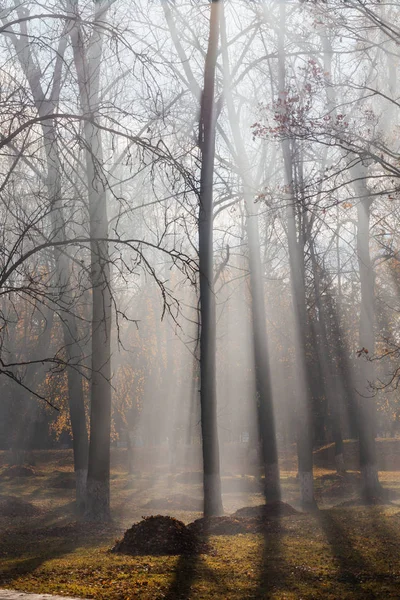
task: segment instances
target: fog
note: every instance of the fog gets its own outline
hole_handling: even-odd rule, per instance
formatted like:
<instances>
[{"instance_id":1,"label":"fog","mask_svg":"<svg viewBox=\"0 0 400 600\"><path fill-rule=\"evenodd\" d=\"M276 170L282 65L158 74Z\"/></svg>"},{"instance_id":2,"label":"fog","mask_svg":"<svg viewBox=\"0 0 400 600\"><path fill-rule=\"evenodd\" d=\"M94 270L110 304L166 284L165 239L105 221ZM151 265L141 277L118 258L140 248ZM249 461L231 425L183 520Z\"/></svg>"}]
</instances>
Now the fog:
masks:
<instances>
[{"instance_id":1,"label":"fog","mask_svg":"<svg viewBox=\"0 0 400 600\"><path fill-rule=\"evenodd\" d=\"M0 44L0 217L0 445L6 465L28 464L37 451L71 449L80 516L86 520L109 521L113 511L110 460L121 461L131 490L142 477L150 477L162 495L181 494L180 480L192 477L206 516L215 516L251 503L286 501L304 510L316 509L315 470L321 466L339 474L360 469L362 500L369 503L384 495L378 472L385 469L384 437L396 438L399 432L399 183L398 25L398 8L392 4L367 2L158 2L137 1L71 2L3 2ZM356 447L356 465L348 450Z\"/></svg>"}]
</instances>

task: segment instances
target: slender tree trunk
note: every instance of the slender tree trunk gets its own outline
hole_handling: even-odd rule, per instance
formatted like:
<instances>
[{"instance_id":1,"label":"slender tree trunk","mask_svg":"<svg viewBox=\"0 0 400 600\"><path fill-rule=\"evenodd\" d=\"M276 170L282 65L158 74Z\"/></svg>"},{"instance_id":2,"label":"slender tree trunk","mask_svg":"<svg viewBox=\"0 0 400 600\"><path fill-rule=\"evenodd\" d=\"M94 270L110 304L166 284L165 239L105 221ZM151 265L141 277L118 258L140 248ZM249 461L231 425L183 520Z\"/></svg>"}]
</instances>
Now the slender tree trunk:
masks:
<instances>
[{"instance_id":1,"label":"slender tree trunk","mask_svg":"<svg viewBox=\"0 0 400 600\"><path fill-rule=\"evenodd\" d=\"M105 521L110 520L110 443L111 421L111 313L110 264L107 238L108 234L107 203L106 192L100 175L103 167L102 134L93 121L85 121L83 130L86 150L86 169L88 192L90 231L92 306L92 345L90 431L87 489L86 520ZM86 47L84 42L82 31L77 22L71 28L70 32L82 110L84 114L91 114L94 119L98 118L100 73L104 30L101 24L105 21L107 10L101 1L95 4L92 34ZM77 11L71 1L68 9L73 15Z\"/></svg>"},{"instance_id":2,"label":"slender tree trunk","mask_svg":"<svg viewBox=\"0 0 400 600\"><path fill-rule=\"evenodd\" d=\"M264 289L264 279L261 258L258 208L253 199L255 194L250 181L251 169L245 146L239 127L239 120L233 101L231 89L230 71L225 23L224 17L221 30L222 34L222 52L225 83L224 89L229 121L233 136L240 175L243 183L243 192L246 210L246 224L250 280L253 351L255 371L257 417L262 453L262 464L265 477L264 493L266 501L272 501L281 500L277 444L274 417L267 334Z\"/></svg>"},{"instance_id":3,"label":"slender tree trunk","mask_svg":"<svg viewBox=\"0 0 400 600\"><path fill-rule=\"evenodd\" d=\"M220 12L220 2L215 1L210 4L210 27L208 48L205 62L204 81L200 120L200 144L202 157L200 187L199 234L200 305L201 326L200 339L200 389L201 421L203 448L204 516L210 516L223 514L221 489L219 448L217 418L216 369L216 310L213 280L213 183L215 148L215 125L216 121L214 92L215 82L215 72L218 47Z\"/></svg>"},{"instance_id":4,"label":"slender tree trunk","mask_svg":"<svg viewBox=\"0 0 400 600\"><path fill-rule=\"evenodd\" d=\"M375 336L374 332L375 314L374 275L370 255L369 243L370 237L370 207L372 203L366 184L365 178L359 178L361 174L357 168L356 190L358 195L357 214L357 251L361 288L361 303L359 329L359 346L362 351L360 359L360 377L358 406L360 467L363 480L363 489L365 500L369 502L382 495L382 489L379 482L375 439L376 435L376 410L374 393L369 384L374 382L375 376L373 363L366 360L366 356L373 356L375 349Z\"/></svg>"},{"instance_id":5,"label":"slender tree trunk","mask_svg":"<svg viewBox=\"0 0 400 600\"><path fill-rule=\"evenodd\" d=\"M76 501L78 513L82 515L85 509L88 456L88 441L82 379L79 369L82 365L82 352L79 342L79 334L74 309L74 293L71 280L72 272L70 261L64 250L56 246L54 253L58 283L60 311L66 356L69 367L67 371L68 381L68 398L72 433L73 443L74 467L76 486ZM52 221L54 239L62 241L66 241L64 220L62 210L62 200L60 174L61 168L57 152L57 143L54 126L50 125L46 141L46 151L48 159L48 173L47 184L53 204Z\"/></svg>"},{"instance_id":6,"label":"slender tree trunk","mask_svg":"<svg viewBox=\"0 0 400 600\"><path fill-rule=\"evenodd\" d=\"M248 213L246 223L248 241L251 299L251 309L253 340L253 346L256 380L257 402L258 421L261 441L263 468L265 476L264 494L267 502L281 500L277 446L272 395L267 334L262 265L261 264L258 218L257 212L249 213L249 202L247 202Z\"/></svg>"},{"instance_id":7,"label":"slender tree trunk","mask_svg":"<svg viewBox=\"0 0 400 600\"><path fill-rule=\"evenodd\" d=\"M58 295L58 309L62 325L67 364L71 366L67 369L68 379L68 398L73 442L74 464L76 483L76 499L78 512L82 514L85 506L88 448L82 377L76 367L81 364L82 353L79 343L77 322L73 311L75 302L74 293L71 282L72 272L71 263L65 251L56 246L54 250ZM18 37L10 35L22 68L30 87L38 114L44 119L42 126L46 158L47 174L45 181L51 206L52 238L58 242L66 242L65 223L63 212L61 180L62 168L59 156L56 126L53 120L46 118L54 112L58 104L62 77L62 70L67 39L66 30L61 34L54 67L50 100L46 97L40 79L40 71L35 64L25 25L21 24L22 32L26 35ZM18 8L18 15L22 18L21 8Z\"/></svg>"},{"instance_id":8,"label":"slender tree trunk","mask_svg":"<svg viewBox=\"0 0 400 600\"><path fill-rule=\"evenodd\" d=\"M317 352L323 379L323 391L326 398L332 421L332 431L335 448L335 463L338 474L343 474L345 470L343 451L343 441L341 427L340 416L341 412L340 407L341 402L340 400L339 387L335 383L335 375L332 360L332 351L329 344L326 324L328 319L321 295L322 288L319 273L319 268L315 254L314 242L310 238L309 243L313 274L315 301L318 312L318 319L316 340L317 344Z\"/></svg>"},{"instance_id":9,"label":"slender tree trunk","mask_svg":"<svg viewBox=\"0 0 400 600\"><path fill-rule=\"evenodd\" d=\"M306 362L307 318L304 273L304 250L301 239L297 242L296 212L296 199L293 187L293 167L291 147L291 140L287 137L283 137L281 142L284 165L284 178L287 191L286 211L287 221L287 232L293 303L296 320L298 343L298 361L301 377L304 377L304 381L300 383L300 393L304 397L299 401L297 439L298 468L299 473L301 502L304 508L314 508L316 504L314 494L313 467L313 450L309 392L310 386L307 380L309 375ZM285 6L282 2L280 9L280 17L281 23L278 42L278 80L280 99L280 109L284 115L286 111L285 54L284 42L285 22Z\"/></svg>"},{"instance_id":10,"label":"slender tree trunk","mask_svg":"<svg viewBox=\"0 0 400 600\"><path fill-rule=\"evenodd\" d=\"M349 418L352 430L356 430L360 441L360 461L364 461L361 456L364 452L363 448L368 444L364 440L365 435L369 434L363 430L363 418L354 394L353 387L350 381L351 376L348 362L341 340L339 313L333 312L336 331L337 352L339 367L348 390L349 410ZM361 173L355 173L355 179L361 199L358 208L357 251L360 244L358 255L360 278L362 277L361 271L368 272L371 266L369 251L369 205L368 191L365 186L365 181L357 180ZM334 118L337 116L335 90L331 79L333 51L326 28L322 27L320 31L321 40L324 51L323 55L325 87L329 114ZM340 259L339 246L337 242L338 280L339 310L340 312L341 292ZM372 300L372 311L370 315L373 320L373 297ZM360 236L366 234L366 238L362 240ZM365 254L365 261L359 258ZM364 291L369 287L364 284ZM360 229L365 229L362 235ZM367 249L363 246L367 242ZM373 280L372 282L372 295L373 293ZM373 324L372 326L372 338L373 336ZM367 214L363 214L367 209ZM369 345L372 340L368 340Z\"/></svg>"}]
</instances>

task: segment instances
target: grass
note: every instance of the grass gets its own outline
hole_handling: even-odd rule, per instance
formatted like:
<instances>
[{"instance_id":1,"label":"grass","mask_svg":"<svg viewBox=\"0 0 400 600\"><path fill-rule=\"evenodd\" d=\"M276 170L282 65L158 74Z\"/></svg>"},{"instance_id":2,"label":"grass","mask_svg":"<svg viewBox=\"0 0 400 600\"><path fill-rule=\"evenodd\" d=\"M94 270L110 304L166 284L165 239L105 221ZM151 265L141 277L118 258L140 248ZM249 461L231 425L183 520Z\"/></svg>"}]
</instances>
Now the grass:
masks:
<instances>
[{"instance_id":1,"label":"grass","mask_svg":"<svg viewBox=\"0 0 400 600\"><path fill-rule=\"evenodd\" d=\"M17 496L41 508L41 512L27 520L23 515L11 518L0 516L0 586L22 590L112 600L158 600L227 598L231 599L266 598L279 600L400 598L400 506L334 508L333 503L344 499L329 496L335 478L333 473L322 469L317 471L317 490L322 508L317 514L286 517L269 523L263 535L214 536L209 540L215 552L209 555L168 557L133 557L111 554L107 551L130 524L153 511L142 508L149 500L170 493L166 491L167 479L160 476L157 480L148 474L129 480L122 465L114 465L112 487L114 524L104 527L74 524L73 490L51 487L55 472L71 470L67 452L42 456L35 467L41 475L24 480L2 478L2 496ZM223 501L232 510L246 504L261 503L260 495L252 493L227 493ZM297 492L294 473L284 473L283 487L286 498L293 503ZM173 492L196 497L202 492L198 484L175 484ZM381 474L384 485L393 489L399 487L398 472L386 472ZM160 511L188 522L199 516L196 512L173 510Z\"/></svg>"}]
</instances>

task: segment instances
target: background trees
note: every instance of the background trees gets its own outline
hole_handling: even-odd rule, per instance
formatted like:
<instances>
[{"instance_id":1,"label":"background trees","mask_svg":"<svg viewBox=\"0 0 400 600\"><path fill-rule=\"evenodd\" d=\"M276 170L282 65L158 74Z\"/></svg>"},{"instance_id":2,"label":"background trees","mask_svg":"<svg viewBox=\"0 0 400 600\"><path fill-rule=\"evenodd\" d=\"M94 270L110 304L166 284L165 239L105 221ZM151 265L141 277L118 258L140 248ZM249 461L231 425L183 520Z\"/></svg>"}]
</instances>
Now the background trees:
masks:
<instances>
[{"instance_id":1,"label":"background trees","mask_svg":"<svg viewBox=\"0 0 400 600\"><path fill-rule=\"evenodd\" d=\"M358 435L367 499L380 495L373 444L377 433L395 429L398 421L398 278L397 250L398 196L397 91L395 73L398 66L396 8L386 3L299 3L288 6L274 2L192 4L133 2L62 3L57 0L45 5L29 0L3 5L1 17L1 181L1 362L4 422L19 422L15 430L2 429L2 446L19 446L29 427L32 445L40 443L34 430L46 431L46 444L73 437L79 504L91 519L109 518L109 439L129 443L133 456L136 444L167 445L172 466L184 444L197 444L202 432L206 514L221 513L219 470L229 459L228 443L246 443L262 455L267 499L279 498L278 454L297 440L303 504L313 505L312 453L316 446L334 439L339 470L343 470L343 438ZM46 400L60 409L58 415L49 412ZM90 452L87 460L87 434L90 425ZM89 465L88 495L84 490ZM224 9L219 33L219 12Z\"/></svg>"}]
</instances>

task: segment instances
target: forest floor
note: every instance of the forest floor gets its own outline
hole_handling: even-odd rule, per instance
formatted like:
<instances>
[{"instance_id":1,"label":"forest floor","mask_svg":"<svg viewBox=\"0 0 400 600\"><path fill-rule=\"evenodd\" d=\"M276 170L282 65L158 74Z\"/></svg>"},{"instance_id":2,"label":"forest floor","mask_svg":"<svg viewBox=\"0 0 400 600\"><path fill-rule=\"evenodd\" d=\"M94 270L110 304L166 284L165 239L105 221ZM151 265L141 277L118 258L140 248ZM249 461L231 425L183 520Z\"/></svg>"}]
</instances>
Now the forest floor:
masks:
<instances>
[{"instance_id":1,"label":"forest floor","mask_svg":"<svg viewBox=\"0 0 400 600\"><path fill-rule=\"evenodd\" d=\"M71 451L38 453L29 475L6 469L5 456L0 455L0 587L80 597L113 600L162 600L227 598L231 599L258 598L282 600L400 598L400 471L381 471L381 482L391 493L391 503L383 506L365 507L355 504L359 479L355 471L341 479L332 471L321 468L316 470L316 493L320 510L312 514L299 513L266 521L261 534L245 533L233 535L211 535L208 541L211 551L206 554L171 556L129 556L109 553L117 538L123 537L124 531L143 516L154 514L170 515L187 523L201 517L201 481L198 473L165 474L162 470L128 477L123 461L119 461L115 451L112 479L113 524L105 526L78 523L74 514ZM262 497L255 477L224 475L224 507L228 514L241 507L262 504ZM298 486L294 471L283 471L282 476L284 500L297 508Z\"/></svg>"}]
</instances>

